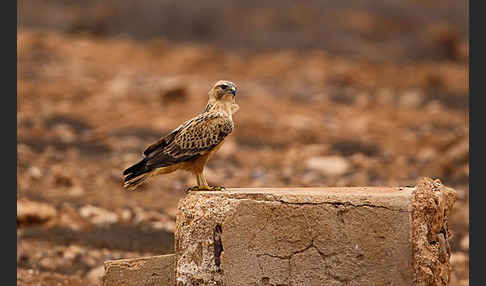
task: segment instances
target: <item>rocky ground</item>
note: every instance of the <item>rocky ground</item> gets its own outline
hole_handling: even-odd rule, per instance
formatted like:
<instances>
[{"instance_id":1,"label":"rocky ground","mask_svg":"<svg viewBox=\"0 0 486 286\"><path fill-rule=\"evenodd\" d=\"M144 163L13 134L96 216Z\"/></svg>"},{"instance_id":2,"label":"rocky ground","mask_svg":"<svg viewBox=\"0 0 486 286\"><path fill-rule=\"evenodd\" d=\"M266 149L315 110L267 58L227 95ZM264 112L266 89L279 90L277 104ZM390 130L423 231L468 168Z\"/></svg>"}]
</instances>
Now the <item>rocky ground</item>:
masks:
<instances>
[{"instance_id":1,"label":"rocky ground","mask_svg":"<svg viewBox=\"0 0 486 286\"><path fill-rule=\"evenodd\" d=\"M459 42L455 60L418 61L413 63L374 62L331 55L319 49L298 52L291 50L251 53L224 51L209 46L160 40L138 41L127 38L105 38L25 28L18 35L19 74L18 83L18 198L17 231L19 246L17 251L18 285L97 285L105 260L169 253L173 248L174 222L177 204L187 186L195 185L195 178L186 173L176 173L153 179L134 193L121 189L123 169L138 160L146 146L203 109L209 87L219 79L232 80L239 85L237 101L241 109L234 117L236 127L234 133L208 164L207 177L210 184L231 187L336 186L396 186L413 185L421 175L438 178L459 192L450 224L453 234L452 285L469 285L469 194L469 146L467 44Z\"/></svg>"}]
</instances>

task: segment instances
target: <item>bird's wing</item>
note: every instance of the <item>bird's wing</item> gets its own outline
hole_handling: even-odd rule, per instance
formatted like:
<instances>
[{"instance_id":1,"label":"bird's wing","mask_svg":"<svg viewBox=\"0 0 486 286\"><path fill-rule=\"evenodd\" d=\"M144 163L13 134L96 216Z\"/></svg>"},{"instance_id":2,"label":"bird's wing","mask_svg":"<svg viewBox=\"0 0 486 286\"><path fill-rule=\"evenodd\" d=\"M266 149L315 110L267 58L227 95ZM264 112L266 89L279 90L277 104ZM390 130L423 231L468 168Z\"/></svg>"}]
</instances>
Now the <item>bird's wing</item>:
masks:
<instances>
[{"instance_id":1,"label":"bird's wing","mask_svg":"<svg viewBox=\"0 0 486 286\"><path fill-rule=\"evenodd\" d=\"M189 120L172 131L172 132L165 136L161 138L157 141L146 148L143 152L144 156L148 156L155 151L159 150L163 150L164 146L165 147L171 142L181 129L194 120L194 118L190 120Z\"/></svg>"},{"instance_id":2,"label":"bird's wing","mask_svg":"<svg viewBox=\"0 0 486 286\"><path fill-rule=\"evenodd\" d=\"M147 168L154 168L168 166L173 164L190 160L206 153L221 143L227 135L231 134L233 127L233 122L225 115L221 113L204 113L183 124L168 135L147 148L144 152L147 162Z\"/></svg>"}]
</instances>

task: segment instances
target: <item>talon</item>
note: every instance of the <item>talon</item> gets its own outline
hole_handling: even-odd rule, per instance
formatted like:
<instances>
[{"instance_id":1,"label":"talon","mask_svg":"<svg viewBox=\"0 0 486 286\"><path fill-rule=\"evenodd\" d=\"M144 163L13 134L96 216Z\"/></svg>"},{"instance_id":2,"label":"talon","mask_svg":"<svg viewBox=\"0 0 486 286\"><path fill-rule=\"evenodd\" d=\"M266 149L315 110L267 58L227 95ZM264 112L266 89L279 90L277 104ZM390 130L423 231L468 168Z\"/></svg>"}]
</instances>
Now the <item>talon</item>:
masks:
<instances>
[{"instance_id":1,"label":"talon","mask_svg":"<svg viewBox=\"0 0 486 286\"><path fill-rule=\"evenodd\" d=\"M190 187L185 190L186 193L193 191L225 191L226 189L225 187L221 186L192 186L194 187Z\"/></svg>"},{"instance_id":2,"label":"talon","mask_svg":"<svg viewBox=\"0 0 486 286\"><path fill-rule=\"evenodd\" d=\"M192 191L198 191L201 189L197 186L192 186L194 187L188 187L185 191L185 193L188 193Z\"/></svg>"}]
</instances>

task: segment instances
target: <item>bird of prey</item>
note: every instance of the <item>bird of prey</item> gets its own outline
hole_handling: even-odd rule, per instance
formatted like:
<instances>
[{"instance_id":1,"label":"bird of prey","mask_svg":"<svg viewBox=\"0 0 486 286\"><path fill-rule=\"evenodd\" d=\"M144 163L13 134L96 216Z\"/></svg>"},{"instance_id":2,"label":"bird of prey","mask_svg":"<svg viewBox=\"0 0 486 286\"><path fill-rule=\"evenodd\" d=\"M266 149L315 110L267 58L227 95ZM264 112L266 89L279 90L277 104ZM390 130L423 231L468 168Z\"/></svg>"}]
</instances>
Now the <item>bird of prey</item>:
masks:
<instances>
[{"instance_id":1,"label":"bird of prey","mask_svg":"<svg viewBox=\"0 0 486 286\"><path fill-rule=\"evenodd\" d=\"M134 190L145 181L152 176L171 173L177 170L183 170L191 172L196 176L197 186L187 190L221 190L223 187L213 187L209 186L203 172L205 165L212 154L220 148L227 137L232 131L234 127L232 116L239 108L235 101L237 87L234 83L224 80L220 80L208 91L209 99L203 112L197 116L185 122L168 134L146 148L141 161L124 170L124 187L129 190Z\"/></svg>"}]
</instances>

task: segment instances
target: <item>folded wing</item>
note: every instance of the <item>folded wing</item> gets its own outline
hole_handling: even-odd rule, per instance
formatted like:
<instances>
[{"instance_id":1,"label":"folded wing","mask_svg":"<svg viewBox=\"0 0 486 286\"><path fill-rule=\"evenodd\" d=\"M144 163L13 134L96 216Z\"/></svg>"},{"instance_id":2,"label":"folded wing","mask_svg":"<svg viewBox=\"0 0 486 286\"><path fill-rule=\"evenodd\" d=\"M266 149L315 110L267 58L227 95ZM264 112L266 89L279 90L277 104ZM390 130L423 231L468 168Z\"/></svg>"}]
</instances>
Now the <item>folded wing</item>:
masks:
<instances>
[{"instance_id":1,"label":"folded wing","mask_svg":"<svg viewBox=\"0 0 486 286\"><path fill-rule=\"evenodd\" d=\"M168 166L174 164L195 159L199 156L203 155L210 151L221 143L227 135L231 134L233 127L233 122L224 113L203 113L185 123L166 136L147 148L144 152L146 168L151 169Z\"/></svg>"}]
</instances>

